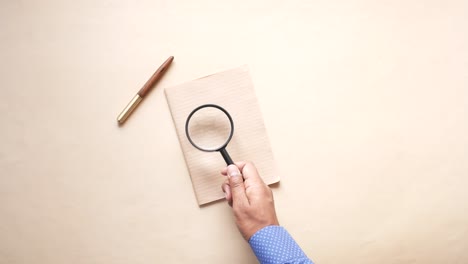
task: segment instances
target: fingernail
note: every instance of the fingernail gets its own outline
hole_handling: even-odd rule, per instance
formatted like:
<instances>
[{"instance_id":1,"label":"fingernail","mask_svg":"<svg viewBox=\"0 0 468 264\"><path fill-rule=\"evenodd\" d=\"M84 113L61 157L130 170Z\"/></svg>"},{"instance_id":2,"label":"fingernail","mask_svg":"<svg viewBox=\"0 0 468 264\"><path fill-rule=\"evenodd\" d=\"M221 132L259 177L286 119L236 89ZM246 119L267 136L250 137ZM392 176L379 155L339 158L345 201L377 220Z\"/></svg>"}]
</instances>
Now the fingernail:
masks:
<instances>
[{"instance_id":1,"label":"fingernail","mask_svg":"<svg viewBox=\"0 0 468 264\"><path fill-rule=\"evenodd\" d=\"M238 166L233 165L229 165L228 168L228 175L231 177L235 177L240 176L240 172L238 168L236 167Z\"/></svg>"}]
</instances>

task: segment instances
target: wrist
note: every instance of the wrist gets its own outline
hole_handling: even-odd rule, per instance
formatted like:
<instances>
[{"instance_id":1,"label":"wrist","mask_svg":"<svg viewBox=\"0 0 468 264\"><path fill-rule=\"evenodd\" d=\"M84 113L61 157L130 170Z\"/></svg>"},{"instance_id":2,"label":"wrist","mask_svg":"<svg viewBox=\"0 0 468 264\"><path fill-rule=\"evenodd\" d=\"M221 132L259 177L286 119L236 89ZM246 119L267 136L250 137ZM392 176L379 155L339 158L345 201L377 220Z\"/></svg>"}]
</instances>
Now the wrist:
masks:
<instances>
[{"instance_id":1,"label":"wrist","mask_svg":"<svg viewBox=\"0 0 468 264\"><path fill-rule=\"evenodd\" d=\"M277 220L273 220L275 221L270 221L262 223L258 223L251 226L245 229L244 228L245 232L241 232L246 241L249 241L254 234L263 229L266 227L273 226L279 226L279 224Z\"/></svg>"},{"instance_id":2,"label":"wrist","mask_svg":"<svg viewBox=\"0 0 468 264\"><path fill-rule=\"evenodd\" d=\"M283 228L278 224L270 224L272 225L267 225L262 227L257 230L251 235L247 241L249 244L253 238L259 234L265 232L265 230L277 228Z\"/></svg>"}]
</instances>

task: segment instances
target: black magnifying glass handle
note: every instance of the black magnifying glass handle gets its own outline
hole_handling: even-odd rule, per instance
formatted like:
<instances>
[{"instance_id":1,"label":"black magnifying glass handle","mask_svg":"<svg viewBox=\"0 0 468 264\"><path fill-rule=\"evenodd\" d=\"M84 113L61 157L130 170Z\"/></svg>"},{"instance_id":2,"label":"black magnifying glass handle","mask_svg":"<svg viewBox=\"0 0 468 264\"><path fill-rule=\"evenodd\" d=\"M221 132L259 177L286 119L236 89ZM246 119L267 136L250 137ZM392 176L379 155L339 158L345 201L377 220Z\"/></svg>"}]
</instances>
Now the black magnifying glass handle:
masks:
<instances>
[{"instance_id":1,"label":"black magnifying glass handle","mask_svg":"<svg viewBox=\"0 0 468 264\"><path fill-rule=\"evenodd\" d=\"M234 164L234 163L231 158L226 149L227 148L222 148L219 150L225 161L227 165L231 165Z\"/></svg>"}]
</instances>

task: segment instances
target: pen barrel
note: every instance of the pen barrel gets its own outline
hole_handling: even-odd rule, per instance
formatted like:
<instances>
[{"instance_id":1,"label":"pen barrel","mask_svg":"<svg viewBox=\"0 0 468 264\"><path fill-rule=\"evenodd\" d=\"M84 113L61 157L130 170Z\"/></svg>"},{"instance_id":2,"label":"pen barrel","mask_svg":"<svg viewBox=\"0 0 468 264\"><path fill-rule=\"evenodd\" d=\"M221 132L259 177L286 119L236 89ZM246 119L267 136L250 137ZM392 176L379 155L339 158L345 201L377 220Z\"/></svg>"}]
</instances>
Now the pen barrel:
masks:
<instances>
[{"instance_id":1,"label":"pen barrel","mask_svg":"<svg viewBox=\"0 0 468 264\"><path fill-rule=\"evenodd\" d=\"M140 95L136 94L124 109L120 114L117 119L118 123L120 123L120 124L124 123L133 111L138 105L141 102L142 98Z\"/></svg>"},{"instance_id":2,"label":"pen barrel","mask_svg":"<svg viewBox=\"0 0 468 264\"><path fill-rule=\"evenodd\" d=\"M145 84L140 90L139 89L138 95L143 98L161 78L172 62L174 58L173 56L170 56L156 71Z\"/></svg>"}]
</instances>

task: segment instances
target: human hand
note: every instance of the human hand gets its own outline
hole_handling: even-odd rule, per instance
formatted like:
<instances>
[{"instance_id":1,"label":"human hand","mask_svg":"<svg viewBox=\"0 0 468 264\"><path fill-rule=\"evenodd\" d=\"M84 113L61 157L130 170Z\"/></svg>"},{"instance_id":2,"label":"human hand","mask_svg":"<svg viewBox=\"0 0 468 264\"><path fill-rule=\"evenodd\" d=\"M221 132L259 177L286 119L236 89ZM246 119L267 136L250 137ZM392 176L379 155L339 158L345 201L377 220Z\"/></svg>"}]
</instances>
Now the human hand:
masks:
<instances>
[{"instance_id":1,"label":"human hand","mask_svg":"<svg viewBox=\"0 0 468 264\"><path fill-rule=\"evenodd\" d=\"M243 236L248 242L251 236L264 227L272 225L279 225L275 211L273 195L271 190L264 182L259 175L255 166L249 162L237 162L236 165L229 165L220 172L228 178L221 186L224 193L229 204L233 210L237 227Z\"/></svg>"}]
</instances>

